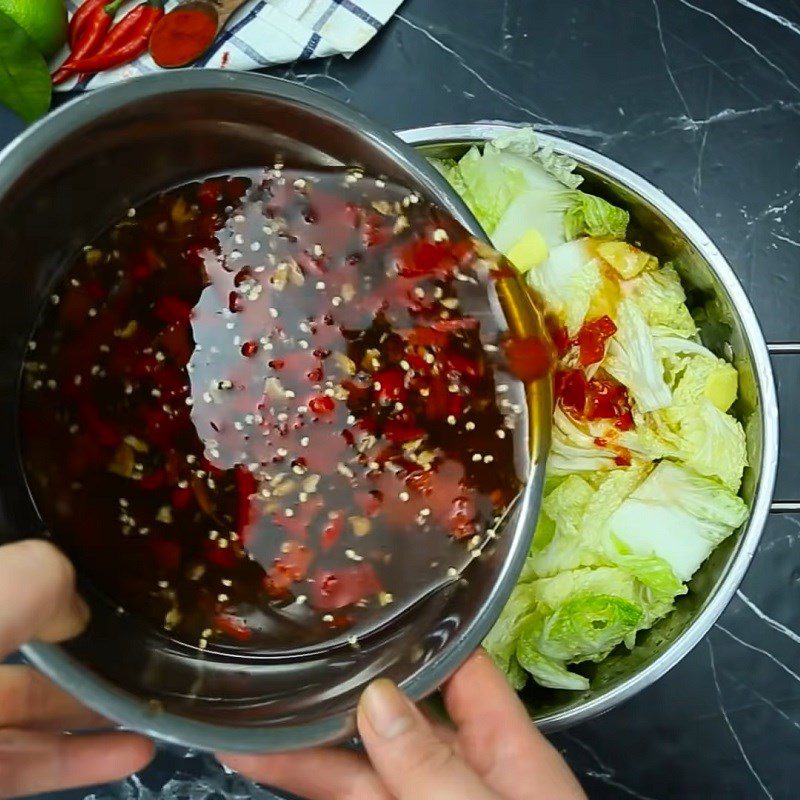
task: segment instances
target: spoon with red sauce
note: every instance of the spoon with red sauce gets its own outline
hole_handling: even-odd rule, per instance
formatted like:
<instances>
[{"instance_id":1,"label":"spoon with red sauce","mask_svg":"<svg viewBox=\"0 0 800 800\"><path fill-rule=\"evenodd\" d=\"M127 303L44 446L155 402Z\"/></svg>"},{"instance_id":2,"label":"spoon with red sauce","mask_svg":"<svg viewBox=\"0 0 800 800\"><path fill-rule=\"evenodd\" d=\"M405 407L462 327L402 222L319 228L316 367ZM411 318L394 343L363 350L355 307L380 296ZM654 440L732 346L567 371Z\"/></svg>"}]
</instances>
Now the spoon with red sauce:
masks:
<instances>
[{"instance_id":1,"label":"spoon with red sauce","mask_svg":"<svg viewBox=\"0 0 800 800\"><path fill-rule=\"evenodd\" d=\"M161 19L152 32L150 40L149 51L156 64L163 68L178 68L190 65L207 52L230 17L243 5L245 0L191 0L180 5Z\"/></svg>"}]
</instances>

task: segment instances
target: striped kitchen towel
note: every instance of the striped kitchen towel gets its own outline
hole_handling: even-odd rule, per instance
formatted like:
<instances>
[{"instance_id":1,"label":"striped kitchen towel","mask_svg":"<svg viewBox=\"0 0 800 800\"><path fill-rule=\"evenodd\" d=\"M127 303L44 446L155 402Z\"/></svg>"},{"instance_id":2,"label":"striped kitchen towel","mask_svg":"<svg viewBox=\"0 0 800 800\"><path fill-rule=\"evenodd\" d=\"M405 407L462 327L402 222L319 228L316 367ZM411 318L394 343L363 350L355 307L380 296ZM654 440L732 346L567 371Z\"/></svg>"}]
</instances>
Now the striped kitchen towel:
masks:
<instances>
[{"instance_id":1,"label":"striped kitchen towel","mask_svg":"<svg viewBox=\"0 0 800 800\"><path fill-rule=\"evenodd\" d=\"M391 17L404 0L253 0L243 5L229 21L212 48L195 66L241 70L256 69L278 64L339 54L349 57L368 43ZM80 84L73 80L57 88L70 89L92 89L158 70L148 54L135 62L92 77ZM142 0L133 0L120 10L117 19ZM67 0L71 13L80 4L81 0ZM178 5L178 0L169 0L164 4L167 11Z\"/></svg>"}]
</instances>

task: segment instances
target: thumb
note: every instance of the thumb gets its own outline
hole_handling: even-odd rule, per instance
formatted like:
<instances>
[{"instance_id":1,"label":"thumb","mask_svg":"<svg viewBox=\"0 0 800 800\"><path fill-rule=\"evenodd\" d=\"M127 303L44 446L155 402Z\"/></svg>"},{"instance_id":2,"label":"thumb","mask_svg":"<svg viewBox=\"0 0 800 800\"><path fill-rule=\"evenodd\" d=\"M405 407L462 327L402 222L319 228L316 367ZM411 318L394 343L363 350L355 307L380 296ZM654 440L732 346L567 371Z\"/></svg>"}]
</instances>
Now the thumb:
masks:
<instances>
[{"instance_id":1,"label":"thumb","mask_svg":"<svg viewBox=\"0 0 800 800\"><path fill-rule=\"evenodd\" d=\"M422 798L435 798L439 800L497 800L497 796L488 790L476 773L459 757L448 743L439 738L427 720L391 681L381 679L371 684L363 694L358 710L358 725L362 740L372 763L385 785L398 800L418 800Z\"/></svg>"},{"instance_id":2,"label":"thumb","mask_svg":"<svg viewBox=\"0 0 800 800\"><path fill-rule=\"evenodd\" d=\"M0 546L0 659L21 645L33 639L45 641L58 641L77 635L86 625L89 615L88 607L76 592L74 569L65 556L49 543L38 539Z\"/></svg>"}]
</instances>

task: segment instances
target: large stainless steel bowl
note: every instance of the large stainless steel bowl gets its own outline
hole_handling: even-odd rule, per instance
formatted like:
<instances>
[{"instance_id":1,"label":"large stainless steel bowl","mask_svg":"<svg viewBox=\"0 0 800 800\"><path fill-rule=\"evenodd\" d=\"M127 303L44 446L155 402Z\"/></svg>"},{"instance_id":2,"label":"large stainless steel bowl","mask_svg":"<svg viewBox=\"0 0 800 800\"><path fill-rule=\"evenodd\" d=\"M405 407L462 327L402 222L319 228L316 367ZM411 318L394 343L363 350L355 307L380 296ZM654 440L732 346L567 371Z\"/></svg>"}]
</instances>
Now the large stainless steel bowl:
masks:
<instances>
[{"instance_id":1,"label":"large stainless steel bowl","mask_svg":"<svg viewBox=\"0 0 800 800\"><path fill-rule=\"evenodd\" d=\"M587 148L559 138L541 134L538 138L578 161L588 189L629 210L633 222L648 247L663 259L673 260L690 294L690 305L713 301L717 324L715 342L706 342L736 366L740 379L740 396L734 411L745 426L750 464L745 473L742 493L750 508L750 517L738 533L719 546L690 583L690 592L678 601L676 611L638 639L631 653L620 649L598 666L590 690L580 693L530 690L523 696L534 719L544 731L557 730L602 714L642 690L676 664L701 640L726 607L740 583L755 552L766 521L774 486L778 453L778 412L772 369L762 331L746 295L729 264L703 230L666 195L644 179L619 164ZM510 131L516 126L500 123L480 123L464 125L441 125L402 131L400 136L428 156L460 157L469 147Z\"/></svg>"},{"instance_id":2,"label":"large stainless steel bowl","mask_svg":"<svg viewBox=\"0 0 800 800\"><path fill-rule=\"evenodd\" d=\"M17 447L17 389L24 349L38 313L58 275L76 251L136 203L158 191L204 174L273 163L279 153L288 165L361 165L369 174L385 174L436 201L478 235L477 223L435 170L411 148L355 111L321 94L289 82L261 76L202 70L159 74L85 95L27 130L0 154L0 380L0 449L6 455L0 467L0 541L30 535L40 528L19 462L13 455ZM118 616L112 606L85 584L95 612L87 634L63 647L35 644L25 648L25 655L53 680L107 717L160 738L209 749L265 751L290 749L342 739L353 731L353 713L360 691L377 674L393 678L416 700L430 693L478 646L506 601L524 560L537 514L550 418L549 405L536 414L545 426L534 440L534 465L525 491L495 549L469 566L467 587L452 585L425 600L393 623L363 639L358 653L348 646L292 660L201 651L179 644L128 616Z\"/></svg>"}]
</instances>

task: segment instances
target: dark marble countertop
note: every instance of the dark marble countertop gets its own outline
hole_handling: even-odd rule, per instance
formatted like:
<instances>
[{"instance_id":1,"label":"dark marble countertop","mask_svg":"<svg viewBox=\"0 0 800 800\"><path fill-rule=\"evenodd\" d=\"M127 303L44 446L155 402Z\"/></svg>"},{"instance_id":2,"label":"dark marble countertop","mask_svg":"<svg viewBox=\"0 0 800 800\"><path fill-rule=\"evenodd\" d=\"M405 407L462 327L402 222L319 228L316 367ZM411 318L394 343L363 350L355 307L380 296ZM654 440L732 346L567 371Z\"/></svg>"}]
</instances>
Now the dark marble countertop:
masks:
<instances>
[{"instance_id":1,"label":"dark marble countertop","mask_svg":"<svg viewBox=\"0 0 800 800\"><path fill-rule=\"evenodd\" d=\"M612 0L551 2L527 0L406 0L396 17L367 49L353 58L308 62L272 71L336 96L393 128L488 119L522 121L593 147L645 176L675 199L715 240L741 279L771 342L800 342L800 2L793 0ZM772 513L753 565L736 597L706 639L663 679L608 715L552 737L595 800L630 797L645 800L797 798L800 781L800 511ZM221 788L234 799L272 796L224 774L208 758L172 750L163 752L141 778L97 791L96 798L213 800ZM800 428L794 412L800 405L797 355L773 355L783 413L782 450L777 499L800 500ZM12 124L0 118L0 143L11 135Z\"/></svg>"}]
</instances>

